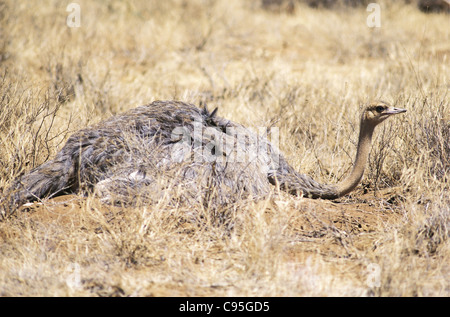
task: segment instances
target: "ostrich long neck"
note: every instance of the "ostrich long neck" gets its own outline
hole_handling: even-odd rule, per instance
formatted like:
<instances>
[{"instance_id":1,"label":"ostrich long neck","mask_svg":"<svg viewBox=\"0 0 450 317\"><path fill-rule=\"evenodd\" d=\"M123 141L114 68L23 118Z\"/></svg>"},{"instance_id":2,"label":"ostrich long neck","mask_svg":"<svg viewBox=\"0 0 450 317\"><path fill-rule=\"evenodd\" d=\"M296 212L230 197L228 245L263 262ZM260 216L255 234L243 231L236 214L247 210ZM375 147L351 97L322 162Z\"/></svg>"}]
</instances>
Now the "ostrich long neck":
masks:
<instances>
[{"instance_id":1,"label":"ostrich long neck","mask_svg":"<svg viewBox=\"0 0 450 317\"><path fill-rule=\"evenodd\" d=\"M372 137L374 129L374 126L370 125L364 125L361 120L360 132L358 144L356 157L353 168L351 172L347 178L335 185L337 189L337 196L340 197L350 192L358 185L361 180L363 176L368 157L370 152Z\"/></svg>"},{"instance_id":2,"label":"ostrich long neck","mask_svg":"<svg viewBox=\"0 0 450 317\"><path fill-rule=\"evenodd\" d=\"M350 192L356 187L363 177L365 167L370 151L372 137L375 126L365 123L361 118L360 132L356 157L353 168L351 172L346 179L336 184L322 184L317 182L310 177L297 172L283 160L281 168L278 171L278 175L269 177L269 180L274 184L279 184L284 189L293 194L301 192L306 197L312 198L335 199L340 197Z\"/></svg>"}]
</instances>

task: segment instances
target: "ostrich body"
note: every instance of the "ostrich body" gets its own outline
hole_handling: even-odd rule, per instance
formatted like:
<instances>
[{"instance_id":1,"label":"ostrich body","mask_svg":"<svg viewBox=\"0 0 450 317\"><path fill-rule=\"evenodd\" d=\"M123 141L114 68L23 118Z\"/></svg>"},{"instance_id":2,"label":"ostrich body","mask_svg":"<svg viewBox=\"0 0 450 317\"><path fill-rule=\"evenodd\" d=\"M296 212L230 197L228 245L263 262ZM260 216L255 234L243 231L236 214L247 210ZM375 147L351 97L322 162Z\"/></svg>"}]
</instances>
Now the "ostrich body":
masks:
<instances>
[{"instance_id":1,"label":"ostrich body","mask_svg":"<svg viewBox=\"0 0 450 317\"><path fill-rule=\"evenodd\" d=\"M383 102L372 103L364 111L361 118L359 139L356 158L353 169L346 179L336 185L320 184L307 175L300 174L292 168L274 145L263 136L254 133L241 125L217 116L217 108L212 112L187 103L175 101L156 101L148 105L141 106L74 133L53 159L33 169L16 180L8 191L5 205L10 212L26 202L69 193L94 191L105 202L126 204L139 197L153 199L164 192L181 186L187 197L209 197L220 203L232 202L232 198L243 194L258 197L267 195L271 185L276 185L292 194L299 193L310 198L334 199L345 195L354 189L361 180L369 153L374 128L388 117L406 110L393 107ZM238 152L249 154L254 143L265 150L244 160L236 160ZM226 140L231 149L224 149L220 140Z\"/></svg>"}]
</instances>

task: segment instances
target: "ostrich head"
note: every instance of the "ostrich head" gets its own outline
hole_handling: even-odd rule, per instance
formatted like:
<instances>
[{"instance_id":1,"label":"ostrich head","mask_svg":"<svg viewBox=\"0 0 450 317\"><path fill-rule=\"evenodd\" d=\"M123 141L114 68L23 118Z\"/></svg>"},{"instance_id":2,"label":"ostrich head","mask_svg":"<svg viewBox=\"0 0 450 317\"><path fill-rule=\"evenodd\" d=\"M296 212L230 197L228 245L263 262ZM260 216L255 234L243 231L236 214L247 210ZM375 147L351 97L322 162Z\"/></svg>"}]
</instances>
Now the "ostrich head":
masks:
<instances>
[{"instance_id":1,"label":"ostrich head","mask_svg":"<svg viewBox=\"0 0 450 317\"><path fill-rule=\"evenodd\" d=\"M406 109L398 108L392 106L385 102L381 101L377 101L369 104L363 113L361 121L361 126L370 126L374 127L382 122L389 117L393 115L401 113L406 112Z\"/></svg>"}]
</instances>

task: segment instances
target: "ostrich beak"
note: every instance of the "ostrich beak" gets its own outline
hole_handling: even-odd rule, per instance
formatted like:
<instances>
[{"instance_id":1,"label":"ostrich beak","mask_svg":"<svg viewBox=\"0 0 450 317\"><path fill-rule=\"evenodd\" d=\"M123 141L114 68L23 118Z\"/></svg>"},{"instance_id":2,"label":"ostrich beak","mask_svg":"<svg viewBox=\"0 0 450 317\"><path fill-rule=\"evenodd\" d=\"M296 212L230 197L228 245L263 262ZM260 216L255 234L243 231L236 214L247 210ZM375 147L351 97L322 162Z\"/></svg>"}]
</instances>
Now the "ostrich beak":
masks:
<instances>
[{"instance_id":1,"label":"ostrich beak","mask_svg":"<svg viewBox=\"0 0 450 317\"><path fill-rule=\"evenodd\" d=\"M384 112L384 114L388 115L392 115L405 112L408 110L405 109L393 107L390 107L389 109Z\"/></svg>"}]
</instances>

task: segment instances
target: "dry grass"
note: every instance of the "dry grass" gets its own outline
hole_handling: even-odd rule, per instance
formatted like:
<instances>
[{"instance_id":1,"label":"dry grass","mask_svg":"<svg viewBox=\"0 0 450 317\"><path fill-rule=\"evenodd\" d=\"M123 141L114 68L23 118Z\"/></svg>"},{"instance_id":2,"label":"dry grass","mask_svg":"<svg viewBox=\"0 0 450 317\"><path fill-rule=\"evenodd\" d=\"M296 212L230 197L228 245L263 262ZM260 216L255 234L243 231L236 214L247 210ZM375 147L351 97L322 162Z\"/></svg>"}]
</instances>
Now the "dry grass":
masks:
<instances>
[{"instance_id":1,"label":"dry grass","mask_svg":"<svg viewBox=\"0 0 450 317\"><path fill-rule=\"evenodd\" d=\"M446 296L450 294L449 264L450 168L450 39L448 15L422 14L414 6L382 3L382 28L367 28L365 8L326 10L298 5L292 15L262 10L260 1L206 0L184 1L78 1L81 7L81 28L66 27L66 2L49 0L40 2L6 1L0 3L0 178L0 189L6 189L13 178L52 157L71 132L122 111L158 99L175 99L218 106L220 115L249 126L279 126L283 151L295 167L323 182L335 182L350 169L355 152L360 105L372 99L384 99L409 110L405 116L392 119L379 128L364 181L352 195L336 202L312 201L274 192L264 201L243 200L222 209L172 204L182 187L166 193L155 203L129 208L104 206L93 197L65 196L28 207L0 223L0 294L4 296L131 296L307 296L311 295Z\"/></svg>"}]
</instances>

